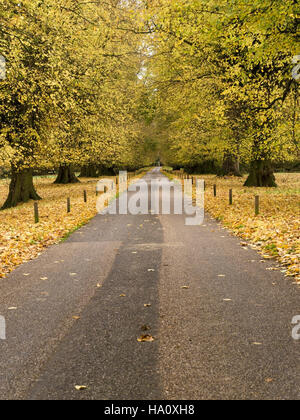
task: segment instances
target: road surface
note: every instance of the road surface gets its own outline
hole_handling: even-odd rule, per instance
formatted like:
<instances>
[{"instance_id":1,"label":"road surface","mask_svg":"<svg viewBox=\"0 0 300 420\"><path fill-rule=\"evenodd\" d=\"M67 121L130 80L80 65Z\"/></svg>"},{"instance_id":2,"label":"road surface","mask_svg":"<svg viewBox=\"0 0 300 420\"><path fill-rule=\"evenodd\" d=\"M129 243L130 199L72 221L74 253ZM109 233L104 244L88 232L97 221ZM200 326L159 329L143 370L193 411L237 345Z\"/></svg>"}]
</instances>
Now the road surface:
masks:
<instances>
[{"instance_id":1,"label":"road surface","mask_svg":"<svg viewBox=\"0 0 300 420\"><path fill-rule=\"evenodd\" d=\"M7 325L7 340L0 342L0 399L135 399L183 400L204 399L300 399L300 342L292 339L292 318L300 312L299 288L277 271L265 270L274 264L261 261L261 256L249 248L242 247L239 239L232 236L215 221L207 216L202 226L185 226L184 215L99 215L64 242L50 248L37 259L20 267L0 283L0 314L5 317ZM136 339L143 334L151 334L155 341L139 343ZM145 176L147 181L163 176L156 171ZM86 390L78 391L75 386L85 386Z\"/></svg>"}]
</instances>

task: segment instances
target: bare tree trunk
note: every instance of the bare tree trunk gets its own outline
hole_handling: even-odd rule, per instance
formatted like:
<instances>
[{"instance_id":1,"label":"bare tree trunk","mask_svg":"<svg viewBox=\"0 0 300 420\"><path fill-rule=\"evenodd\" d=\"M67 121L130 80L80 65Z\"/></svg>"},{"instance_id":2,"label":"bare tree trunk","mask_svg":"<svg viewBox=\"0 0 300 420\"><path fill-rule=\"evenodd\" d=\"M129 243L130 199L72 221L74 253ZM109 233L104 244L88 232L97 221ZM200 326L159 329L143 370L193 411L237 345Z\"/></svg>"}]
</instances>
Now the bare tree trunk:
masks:
<instances>
[{"instance_id":1,"label":"bare tree trunk","mask_svg":"<svg viewBox=\"0 0 300 420\"><path fill-rule=\"evenodd\" d=\"M59 169L59 172L57 178L54 183L57 184L63 184L78 183L80 182L76 176L73 167L70 165L61 165Z\"/></svg>"},{"instance_id":2,"label":"bare tree trunk","mask_svg":"<svg viewBox=\"0 0 300 420\"><path fill-rule=\"evenodd\" d=\"M242 176L240 172L239 161L237 158L230 153L226 153L224 157L222 168L220 174L221 176L230 175L240 177Z\"/></svg>"},{"instance_id":3,"label":"bare tree trunk","mask_svg":"<svg viewBox=\"0 0 300 420\"><path fill-rule=\"evenodd\" d=\"M19 204L28 202L30 199L35 200L40 200L41 198L37 193L34 186L33 181L33 171L30 169L26 169L19 171L16 170L16 168L12 168L11 183L10 182L9 193L8 197L1 210L8 208L15 207Z\"/></svg>"},{"instance_id":4,"label":"bare tree trunk","mask_svg":"<svg viewBox=\"0 0 300 420\"><path fill-rule=\"evenodd\" d=\"M244 185L248 187L277 187L274 172L270 160L256 160L251 163L250 173Z\"/></svg>"},{"instance_id":5,"label":"bare tree trunk","mask_svg":"<svg viewBox=\"0 0 300 420\"><path fill-rule=\"evenodd\" d=\"M82 167L81 170L80 177L86 177L97 178L98 174L97 166L93 164L89 164Z\"/></svg>"}]
</instances>

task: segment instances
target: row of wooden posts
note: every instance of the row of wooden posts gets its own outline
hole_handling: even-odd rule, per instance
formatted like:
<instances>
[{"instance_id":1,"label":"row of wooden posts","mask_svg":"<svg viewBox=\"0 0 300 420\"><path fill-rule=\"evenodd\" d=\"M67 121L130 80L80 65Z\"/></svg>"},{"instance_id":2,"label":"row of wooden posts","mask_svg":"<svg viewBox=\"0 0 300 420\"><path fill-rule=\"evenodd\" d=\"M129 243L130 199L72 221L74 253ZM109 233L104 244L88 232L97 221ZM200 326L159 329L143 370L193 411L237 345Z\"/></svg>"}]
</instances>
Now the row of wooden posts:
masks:
<instances>
[{"instance_id":1,"label":"row of wooden posts","mask_svg":"<svg viewBox=\"0 0 300 420\"><path fill-rule=\"evenodd\" d=\"M39 206L37 201L35 202L34 203L34 217L35 223L39 223ZM71 211L71 199L69 196L67 199L67 213L70 213ZM87 192L85 189L83 192L83 197L84 203L87 203L88 199ZM104 193L108 192L107 191L107 187L104 187ZM96 196L98 196L98 192L96 189Z\"/></svg>"},{"instance_id":2,"label":"row of wooden posts","mask_svg":"<svg viewBox=\"0 0 300 420\"><path fill-rule=\"evenodd\" d=\"M34 217L35 223L39 223L39 206L37 201L35 202L34 203ZM71 199L69 196L67 199L67 213L71 213ZM99 192L97 188L96 189L96 196L100 194L107 193L108 189L107 186L104 186L103 192ZM87 191L85 189L83 192L83 197L84 203L87 203L88 199ZM111 180L114 182L117 187L117 189L120 184L120 181L118 176ZM128 173L127 175L128 183L131 178L135 176L135 174L132 174Z\"/></svg>"},{"instance_id":3,"label":"row of wooden posts","mask_svg":"<svg viewBox=\"0 0 300 420\"><path fill-rule=\"evenodd\" d=\"M34 202L34 217L35 223L39 223L39 209L38 202ZM260 198L259 196L255 196L255 215L259 215L260 211ZM233 190L229 188L229 205L233 205ZM71 200L69 196L67 199L67 213L71 213ZM85 189L83 192L83 197L84 203L87 203L88 199L87 192ZM214 197L217 197L217 186L215 183L213 186L213 191ZM196 185L195 179L198 179L193 177L192 178L192 185ZM119 180L117 176L115 180L117 187L119 184ZM185 178L183 174L181 179L189 179L189 178L188 174L186 178ZM103 193L107 193L107 188L105 185ZM206 190L206 184L204 180L204 190ZM99 193L97 189L96 188L96 195L97 197Z\"/></svg>"},{"instance_id":4,"label":"row of wooden posts","mask_svg":"<svg viewBox=\"0 0 300 420\"><path fill-rule=\"evenodd\" d=\"M260 211L260 198L258 195L254 197L254 199L255 215L259 215ZM185 179L189 180L190 178L192 181L192 185L195 186L196 186L196 182L198 178L191 176L193 177L189 177L189 175L180 174L180 176L178 176L182 179L183 183ZM229 189L229 205L233 205L233 189ZM213 186L213 191L214 197L217 197L217 186L215 183ZM204 189L206 192L207 186L205 180L204 183Z\"/></svg>"}]
</instances>

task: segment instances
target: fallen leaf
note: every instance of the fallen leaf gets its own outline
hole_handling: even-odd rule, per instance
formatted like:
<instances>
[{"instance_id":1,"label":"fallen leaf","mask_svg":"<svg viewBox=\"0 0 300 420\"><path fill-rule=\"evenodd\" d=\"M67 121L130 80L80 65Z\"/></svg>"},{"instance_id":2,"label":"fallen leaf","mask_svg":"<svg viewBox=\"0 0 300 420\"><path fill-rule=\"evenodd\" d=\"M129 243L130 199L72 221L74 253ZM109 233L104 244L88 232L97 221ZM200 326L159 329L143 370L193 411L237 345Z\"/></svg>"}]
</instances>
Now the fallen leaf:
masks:
<instances>
[{"instance_id":1,"label":"fallen leaf","mask_svg":"<svg viewBox=\"0 0 300 420\"><path fill-rule=\"evenodd\" d=\"M155 340L154 337L153 338L150 334L146 334L144 335L140 335L142 336L138 338L137 341L140 342L153 342Z\"/></svg>"},{"instance_id":2,"label":"fallen leaf","mask_svg":"<svg viewBox=\"0 0 300 420\"><path fill-rule=\"evenodd\" d=\"M87 386L80 385L76 385L75 388L78 392L79 391L86 390L87 388Z\"/></svg>"},{"instance_id":3,"label":"fallen leaf","mask_svg":"<svg viewBox=\"0 0 300 420\"><path fill-rule=\"evenodd\" d=\"M40 280L44 281L49 279L46 277L42 277L41 276Z\"/></svg>"},{"instance_id":4,"label":"fallen leaf","mask_svg":"<svg viewBox=\"0 0 300 420\"><path fill-rule=\"evenodd\" d=\"M80 316L73 316L72 318L75 320L79 320L80 318Z\"/></svg>"},{"instance_id":5,"label":"fallen leaf","mask_svg":"<svg viewBox=\"0 0 300 420\"><path fill-rule=\"evenodd\" d=\"M151 330L151 327L147 325L143 325L141 328L142 331L147 331Z\"/></svg>"},{"instance_id":6,"label":"fallen leaf","mask_svg":"<svg viewBox=\"0 0 300 420\"><path fill-rule=\"evenodd\" d=\"M144 307L151 307L151 304L144 304Z\"/></svg>"},{"instance_id":7,"label":"fallen leaf","mask_svg":"<svg viewBox=\"0 0 300 420\"><path fill-rule=\"evenodd\" d=\"M183 286L180 288L185 289L190 289L190 286Z\"/></svg>"},{"instance_id":8,"label":"fallen leaf","mask_svg":"<svg viewBox=\"0 0 300 420\"><path fill-rule=\"evenodd\" d=\"M126 297L126 295L124 294L120 294L120 297Z\"/></svg>"}]
</instances>

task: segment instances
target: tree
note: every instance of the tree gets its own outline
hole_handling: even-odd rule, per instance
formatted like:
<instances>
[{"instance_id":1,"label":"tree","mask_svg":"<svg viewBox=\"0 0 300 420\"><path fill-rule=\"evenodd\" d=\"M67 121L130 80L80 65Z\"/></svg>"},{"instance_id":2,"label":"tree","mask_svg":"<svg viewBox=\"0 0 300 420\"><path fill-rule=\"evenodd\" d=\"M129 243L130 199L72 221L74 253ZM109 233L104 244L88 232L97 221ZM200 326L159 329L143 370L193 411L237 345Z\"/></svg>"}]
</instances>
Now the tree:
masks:
<instances>
[{"instance_id":1,"label":"tree","mask_svg":"<svg viewBox=\"0 0 300 420\"><path fill-rule=\"evenodd\" d=\"M7 63L7 78L0 83L0 114L2 147L10 147L11 181L9 195L3 207L7 208L32 199L38 200L40 198L33 187L32 168L42 141L42 133L46 123L45 117L50 106L47 73L47 60L51 49L50 45L43 36L43 23L37 15L43 8L40 2L35 2L35 10L27 1L20 3L2 0L0 19L2 24L0 31L2 39L0 44Z\"/></svg>"},{"instance_id":2,"label":"tree","mask_svg":"<svg viewBox=\"0 0 300 420\"><path fill-rule=\"evenodd\" d=\"M272 162L277 155L277 151L287 140L278 138L277 131L283 109L281 104L288 100L292 87L297 88L291 77L292 66L291 59L296 54L297 34L297 2L290 0L284 2L267 0L250 2L244 0L226 1L178 1L157 0L152 2L146 2L145 25L149 33L149 42L152 46L149 62L154 81L153 86L159 91L161 100L161 117L170 123L166 125L167 134L173 154L172 161L194 166L198 162L205 159L215 159L220 162L225 159L226 163L243 161L250 164L252 170L245 185L268 186L275 186ZM235 174L239 172L236 166Z\"/></svg>"},{"instance_id":3,"label":"tree","mask_svg":"<svg viewBox=\"0 0 300 420\"><path fill-rule=\"evenodd\" d=\"M136 105L139 101L140 89L137 75L140 71L142 50L139 35L130 30L133 18L130 8L136 4L130 1L125 4L116 0L109 0L104 4L100 2L75 2L71 0L25 0L21 2L10 0L0 0L1 39L0 53L5 56L7 63L7 78L0 83L1 149L10 151L6 158L12 166L12 177L9 196L4 207L7 208L32 199L40 199L33 187L32 170L42 165L50 168L60 167L56 183L78 182L73 167L95 164L110 167L123 167L136 165L141 155L137 154L141 125L136 113Z\"/></svg>"}]
</instances>

